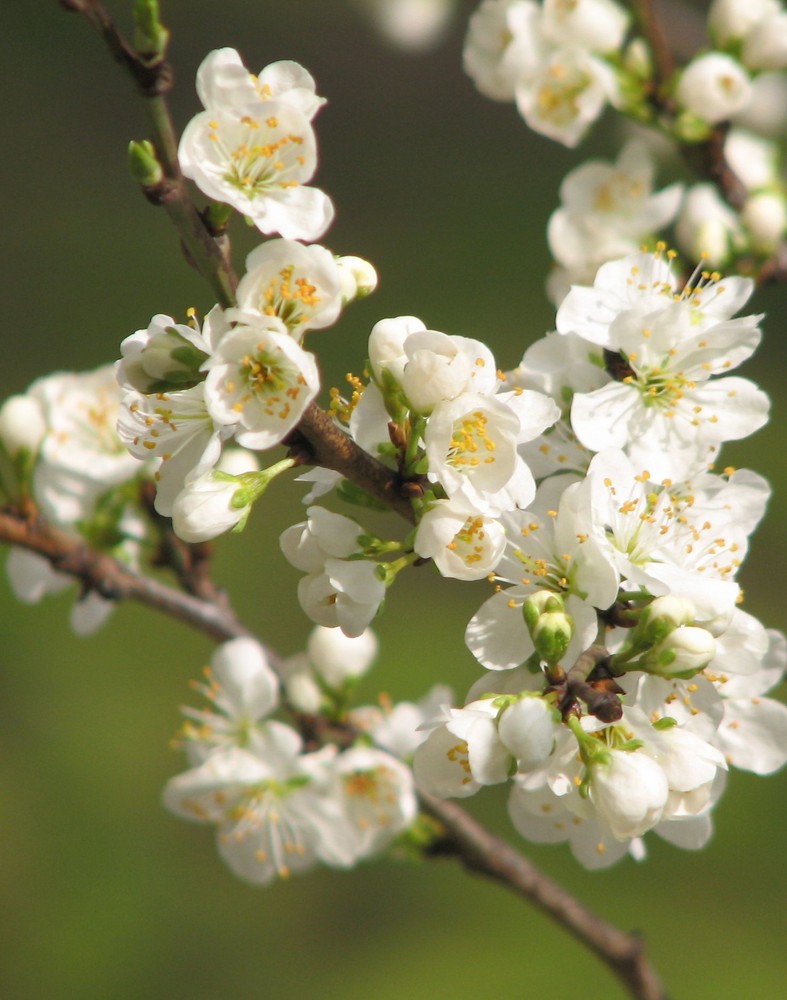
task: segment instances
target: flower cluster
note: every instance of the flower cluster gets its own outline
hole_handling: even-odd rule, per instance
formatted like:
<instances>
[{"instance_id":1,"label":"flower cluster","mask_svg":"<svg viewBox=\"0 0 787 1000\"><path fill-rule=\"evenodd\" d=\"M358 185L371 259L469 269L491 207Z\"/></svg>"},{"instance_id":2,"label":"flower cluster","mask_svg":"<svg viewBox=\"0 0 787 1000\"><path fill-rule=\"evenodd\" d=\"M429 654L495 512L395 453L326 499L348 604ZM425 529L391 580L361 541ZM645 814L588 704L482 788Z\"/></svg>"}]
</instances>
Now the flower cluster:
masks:
<instances>
[{"instance_id":1,"label":"flower cluster","mask_svg":"<svg viewBox=\"0 0 787 1000\"><path fill-rule=\"evenodd\" d=\"M238 875L260 885L321 863L346 868L383 851L415 829L416 785L438 796L469 796L486 785L510 782L509 815L520 834L538 842L566 841L584 866L605 868L628 853L641 859L648 830L690 850L706 843L730 765L767 775L787 762L787 707L767 697L787 666L787 641L742 609L738 572L771 493L759 474L719 465L723 443L746 438L767 422L770 401L751 381L732 373L759 345L761 315L739 315L754 291L754 281L712 269L747 253L750 272L780 245L787 212L773 144L733 129L723 146L744 190L737 214L708 186L653 188L654 163L642 143L628 143L614 163L590 161L566 176L548 231L557 328L527 348L518 367L505 372L483 339L439 332L410 314L382 319L371 328L363 377L348 375L350 399L334 388L321 422L372 474L343 479L346 460L299 476L309 484L305 516L279 537L283 556L302 573L297 600L316 626L304 651L280 660L249 636L219 646L200 690L209 707L188 710L180 737L190 768L167 783L163 802L180 817L216 826L220 854ZM0 482L4 498L28 515L37 510L60 531L136 566L161 538L163 517L185 544L240 530L273 478L305 460L294 434L314 410L321 384L312 335L335 324L347 304L375 289L376 273L361 257L339 257L317 243L334 215L329 198L307 184L317 168L313 116L323 103L310 74L296 63L278 61L252 76L231 48L208 55L197 73L197 91L205 109L188 124L179 146L180 167L205 195L238 211L271 238L248 254L237 288L199 320L191 309L184 323L161 313L122 342L119 362L91 373L49 375L0 409ZM655 87L649 63L616 0L485 0L471 19L464 63L482 93L515 102L531 128L572 147L609 102L642 119ZM374 661L378 644L370 628L398 575L430 562L439 576L491 586L465 631L466 647L484 671L457 708L451 690L439 685L417 703L355 705L355 682ZM709 15L717 52L701 54L666 85L674 107L660 125L696 142L749 101L749 73L785 67L784 16L775 2L718 1ZM394 493L410 524L403 538L383 538L315 501L324 497L377 508ZM21 599L35 600L69 580L41 557L14 550L8 567ZM76 605L74 628L94 628L112 605L90 591ZM640 247L674 222L678 242L698 268L684 267L662 241L652 253ZM289 446L288 456L261 471L257 453Z\"/></svg>"},{"instance_id":2,"label":"flower cluster","mask_svg":"<svg viewBox=\"0 0 787 1000\"><path fill-rule=\"evenodd\" d=\"M576 858L591 868L611 864L628 851L642 857L641 835L651 828L681 847L700 847L711 833L710 810L722 792L727 763L766 774L787 761L787 708L762 696L782 675L787 661L784 640L739 608L741 593L735 578L753 531L764 512L770 489L761 477L746 470L711 471L721 442L752 433L767 417L767 398L748 381L725 373L749 355L759 339L758 316L732 318L751 292L749 281L704 273L679 290L670 256L657 251L603 265L592 288L573 287L558 311L557 332L531 348L510 378L518 384L536 384L570 403L563 420L542 437L543 475L533 502L500 516L506 547L494 570L497 589L472 619L465 634L468 647L489 672L473 686L464 707L443 709L415 758L418 782L439 795L470 795L484 785L512 780L510 815L520 833L537 841L569 840ZM594 386L585 373L603 354L607 363ZM575 438L575 452L562 451L567 437Z\"/></svg>"},{"instance_id":3,"label":"flower cluster","mask_svg":"<svg viewBox=\"0 0 787 1000\"><path fill-rule=\"evenodd\" d=\"M344 869L386 849L413 822L417 811L412 771L389 753L361 742L340 752L332 745L311 751L305 750L302 737L291 726L270 718L279 703L279 683L261 646L254 639L240 638L222 644L214 654L204 682L195 686L210 704L205 710L183 709L187 718L180 735L192 767L169 781L162 796L165 806L184 819L216 826L218 852L239 877L259 885L308 870L318 862ZM309 656L313 672L321 669L324 682L340 687L347 676L368 666L368 639L346 640L337 649L333 640L317 632L310 641Z\"/></svg>"},{"instance_id":4,"label":"flower cluster","mask_svg":"<svg viewBox=\"0 0 787 1000\"><path fill-rule=\"evenodd\" d=\"M33 499L46 520L69 537L83 541L132 565L136 564L146 527L135 504L140 466L119 440L116 429L121 396L110 364L89 372L54 374L37 379L24 394L10 397L0 409L0 493L7 502L24 504ZM53 568L49 560L33 552L14 547L8 557L7 570L11 586L18 599L33 604L72 585L71 577ZM78 634L90 634L102 624L114 605L95 591L81 593L71 612L71 625Z\"/></svg>"},{"instance_id":5,"label":"flower cluster","mask_svg":"<svg viewBox=\"0 0 787 1000\"><path fill-rule=\"evenodd\" d=\"M608 58L620 50L628 27L628 13L613 0L581 0L569 4L561 0L544 0L543 6L532 0L485 0L470 20L464 52L465 69L485 96L502 101L514 100L518 110L530 128L567 146L576 146L592 123L599 117L608 103L619 103L621 96L617 78Z\"/></svg>"}]
</instances>

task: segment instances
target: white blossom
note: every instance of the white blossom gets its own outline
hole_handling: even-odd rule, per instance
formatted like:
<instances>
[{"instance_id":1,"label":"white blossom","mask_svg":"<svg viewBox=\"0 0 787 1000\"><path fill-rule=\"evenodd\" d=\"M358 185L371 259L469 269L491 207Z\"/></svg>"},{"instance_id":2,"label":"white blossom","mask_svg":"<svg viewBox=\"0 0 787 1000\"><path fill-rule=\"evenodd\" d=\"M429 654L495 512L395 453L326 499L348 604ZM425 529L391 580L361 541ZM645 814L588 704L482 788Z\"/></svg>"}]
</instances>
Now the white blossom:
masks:
<instances>
[{"instance_id":1,"label":"white blossom","mask_svg":"<svg viewBox=\"0 0 787 1000\"><path fill-rule=\"evenodd\" d=\"M333 218L333 205L326 194L306 184L315 173L317 162L315 135L309 121L296 107L280 99L224 108L213 108L200 113L189 122L182 134L178 154L183 174L194 181L203 193L220 202L227 203L251 219L258 229L267 234L277 233L287 239L316 240L325 232Z\"/></svg>"},{"instance_id":2,"label":"white blossom","mask_svg":"<svg viewBox=\"0 0 787 1000\"><path fill-rule=\"evenodd\" d=\"M484 0L469 20L468 31L463 52L464 68L480 92L491 99L505 101L514 99L518 81L536 71L548 47L541 33L542 10L539 5L529 0Z\"/></svg>"},{"instance_id":3,"label":"white blossom","mask_svg":"<svg viewBox=\"0 0 787 1000\"><path fill-rule=\"evenodd\" d=\"M342 284L339 266L330 251L319 245L305 246L292 240L268 240L249 254L246 261L246 273L238 284L237 299L239 308L245 312L253 311L265 317L279 317L293 337L300 341L307 330L328 327L337 319L342 307Z\"/></svg>"},{"instance_id":4,"label":"white blossom","mask_svg":"<svg viewBox=\"0 0 787 1000\"><path fill-rule=\"evenodd\" d=\"M590 766L590 793L592 801L603 820L609 827L615 837L621 840L642 835L659 821L666 806L669 794L669 785L662 767L644 752L628 752L610 749L608 761Z\"/></svg>"},{"instance_id":5,"label":"white blossom","mask_svg":"<svg viewBox=\"0 0 787 1000\"><path fill-rule=\"evenodd\" d=\"M239 324L223 338L205 366L208 373L205 385L205 400L209 412L218 425L231 429L239 444L254 449L263 450L278 444L299 421L304 411L319 390L319 375L314 356L301 348L288 334L281 320L273 315L251 325Z\"/></svg>"},{"instance_id":6,"label":"white blossom","mask_svg":"<svg viewBox=\"0 0 787 1000\"><path fill-rule=\"evenodd\" d=\"M124 392L117 424L118 434L132 455L141 460L161 459L154 476L157 484L155 507L162 515L171 516L174 500L183 488L187 478L199 476L216 465L221 452L221 443L232 431L232 425L224 428L216 425L207 408L205 397L205 383L201 382L187 389L148 395L132 390Z\"/></svg>"},{"instance_id":7,"label":"white blossom","mask_svg":"<svg viewBox=\"0 0 787 1000\"><path fill-rule=\"evenodd\" d=\"M401 377L402 387L413 409L424 414L430 413L438 403L450 400L469 392L492 394L498 384L494 357L488 347L477 340L425 330L411 333L403 342L402 347L406 358Z\"/></svg>"},{"instance_id":8,"label":"white blossom","mask_svg":"<svg viewBox=\"0 0 787 1000\"><path fill-rule=\"evenodd\" d=\"M744 242L743 233L738 216L722 198L714 184L704 183L691 186L686 192L680 210L675 228L677 244L691 260L702 260L712 267L723 265L728 260L735 249L741 247Z\"/></svg>"},{"instance_id":9,"label":"white blossom","mask_svg":"<svg viewBox=\"0 0 787 1000\"><path fill-rule=\"evenodd\" d=\"M311 573L301 579L298 585L298 599L304 611L316 624L331 628L339 627L347 636L354 637L361 635L376 615L385 595L385 585L378 574L377 563L328 558L320 571Z\"/></svg>"},{"instance_id":10,"label":"white blossom","mask_svg":"<svg viewBox=\"0 0 787 1000\"><path fill-rule=\"evenodd\" d=\"M599 118L608 102L615 102L618 96L616 80L612 71L601 59L580 48L558 49L548 57L537 71L517 85L515 97L518 110L531 129L569 147L575 147L581 141L591 124Z\"/></svg>"},{"instance_id":11,"label":"white blossom","mask_svg":"<svg viewBox=\"0 0 787 1000\"><path fill-rule=\"evenodd\" d=\"M413 823L418 811L412 771L393 756L379 749L367 747L355 747L340 754L335 763L335 774L348 826L348 839L355 840L351 848L354 859L360 859L380 852Z\"/></svg>"},{"instance_id":12,"label":"white blossom","mask_svg":"<svg viewBox=\"0 0 787 1000\"><path fill-rule=\"evenodd\" d=\"M504 528L498 520L473 513L467 513L451 501L438 500L419 521L413 545L416 552L423 558L432 558L441 574L446 577L467 580L483 579L492 572L502 556L506 544Z\"/></svg>"},{"instance_id":13,"label":"white blossom","mask_svg":"<svg viewBox=\"0 0 787 1000\"><path fill-rule=\"evenodd\" d=\"M542 26L545 37L557 47L576 46L602 54L609 54L621 49L629 21L628 12L613 0L544 0Z\"/></svg>"},{"instance_id":14,"label":"white blossom","mask_svg":"<svg viewBox=\"0 0 787 1000\"><path fill-rule=\"evenodd\" d=\"M37 452L47 432L47 426L42 405L37 398L24 394L18 394L7 398L0 407L0 441L10 457L14 458L23 452L33 455Z\"/></svg>"},{"instance_id":15,"label":"white blossom","mask_svg":"<svg viewBox=\"0 0 787 1000\"><path fill-rule=\"evenodd\" d=\"M307 644L308 658L313 668L329 687L339 690L347 681L361 677L370 667L378 652L378 641L372 629L365 629L360 635L352 637L347 635L338 628L329 628L317 626L310 634Z\"/></svg>"},{"instance_id":16,"label":"white blossom","mask_svg":"<svg viewBox=\"0 0 787 1000\"><path fill-rule=\"evenodd\" d=\"M468 393L437 405L429 420L424 437L430 480L440 482L448 496L471 510L491 517L516 507L526 508L536 492L532 473L517 452L518 445L534 438L557 419L559 411L555 403L537 392L522 390L492 396Z\"/></svg>"},{"instance_id":17,"label":"white blossom","mask_svg":"<svg viewBox=\"0 0 787 1000\"><path fill-rule=\"evenodd\" d=\"M245 106L256 101L280 100L294 107L310 121L326 100L316 95L316 84L310 73L296 62L285 60L271 63L255 75L246 69L237 51L231 48L223 48L209 53L199 67L196 79L196 89L205 109L232 109Z\"/></svg>"}]
</instances>

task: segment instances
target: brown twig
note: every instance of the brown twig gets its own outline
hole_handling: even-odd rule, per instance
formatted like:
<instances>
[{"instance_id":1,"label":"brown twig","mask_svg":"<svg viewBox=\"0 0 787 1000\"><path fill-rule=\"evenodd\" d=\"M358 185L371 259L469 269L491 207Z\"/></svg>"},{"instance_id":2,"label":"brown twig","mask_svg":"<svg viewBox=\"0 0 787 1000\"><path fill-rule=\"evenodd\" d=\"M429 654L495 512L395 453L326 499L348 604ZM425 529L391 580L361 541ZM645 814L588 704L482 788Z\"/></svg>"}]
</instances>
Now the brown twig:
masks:
<instances>
[{"instance_id":1,"label":"brown twig","mask_svg":"<svg viewBox=\"0 0 787 1000\"><path fill-rule=\"evenodd\" d=\"M652 53L656 79L656 85L658 90L668 83L675 71L676 67L674 58L660 19L654 9L653 0L632 0L632 7L643 33L649 44Z\"/></svg>"},{"instance_id":2,"label":"brown twig","mask_svg":"<svg viewBox=\"0 0 787 1000\"><path fill-rule=\"evenodd\" d=\"M229 607L192 596L133 570L106 554L93 549L40 519L29 519L11 507L0 508L0 541L19 546L46 558L56 570L74 577L87 589L93 590L109 600L132 600L155 609L200 631L220 642L250 633L237 619Z\"/></svg>"},{"instance_id":3,"label":"brown twig","mask_svg":"<svg viewBox=\"0 0 787 1000\"><path fill-rule=\"evenodd\" d=\"M536 906L573 935L609 967L636 1000L667 1000L655 971L646 958L642 939L638 935L626 933L603 920L563 888L545 875L506 842L489 831L455 803L438 799L424 792L419 792L423 808L443 825L449 837L442 846L446 853L453 853L468 870L499 882Z\"/></svg>"},{"instance_id":4,"label":"brown twig","mask_svg":"<svg viewBox=\"0 0 787 1000\"><path fill-rule=\"evenodd\" d=\"M413 507L406 495L405 483L396 473L358 446L353 439L340 428L330 415L313 403L307 409L297 427L297 433L306 441L309 451L308 462L338 472L412 523L414 519Z\"/></svg>"},{"instance_id":5,"label":"brown twig","mask_svg":"<svg viewBox=\"0 0 787 1000\"><path fill-rule=\"evenodd\" d=\"M215 241L191 199L178 162L176 132L163 94L171 88L172 74L169 64L162 59L150 64L137 53L118 30L110 16L99 0L59 0L61 6L70 11L83 15L105 43L111 56L126 71L145 100L145 107L155 146L165 179L161 187L166 193L160 200L180 235L187 258L210 285L220 305L227 307L233 305L237 278L234 274L225 251L226 236L220 244Z\"/></svg>"}]
</instances>

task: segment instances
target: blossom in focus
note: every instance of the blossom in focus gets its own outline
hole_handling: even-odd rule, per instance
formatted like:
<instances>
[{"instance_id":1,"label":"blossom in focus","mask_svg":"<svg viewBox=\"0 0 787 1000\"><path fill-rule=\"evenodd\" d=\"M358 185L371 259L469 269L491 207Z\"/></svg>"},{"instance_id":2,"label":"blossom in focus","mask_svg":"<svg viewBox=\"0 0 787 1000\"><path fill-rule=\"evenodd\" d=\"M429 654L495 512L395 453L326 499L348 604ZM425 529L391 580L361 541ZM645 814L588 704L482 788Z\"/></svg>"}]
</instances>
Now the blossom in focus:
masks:
<instances>
[{"instance_id":1,"label":"blossom in focus","mask_svg":"<svg viewBox=\"0 0 787 1000\"><path fill-rule=\"evenodd\" d=\"M237 324L223 339L204 366L208 373L205 383L205 404L213 420L225 430L231 429L239 445L257 450L263 450L278 444L298 422L319 389L319 376L314 355L303 350L289 334L279 317L272 316Z\"/></svg>"},{"instance_id":2,"label":"blossom in focus","mask_svg":"<svg viewBox=\"0 0 787 1000\"><path fill-rule=\"evenodd\" d=\"M438 500L420 520L413 545L416 552L423 558L432 558L442 576L466 580L484 579L492 572L502 556L505 546L505 534L503 526L498 520L463 511L450 501Z\"/></svg>"},{"instance_id":3,"label":"blossom in focus","mask_svg":"<svg viewBox=\"0 0 787 1000\"><path fill-rule=\"evenodd\" d=\"M611 350L620 351L627 373L597 390L574 395L571 413L572 425L581 443L594 451L620 447L655 480L684 480L712 464L722 442L748 436L766 423L769 404L767 397L750 381L725 374L752 354L760 339L759 316L733 317L754 289L750 280L707 273L696 276L679 294L670 267L657 256L639 254L602 266L592 289L575 286L558 309L557 324L559 332L573 332Z\"/></svg>"},{"instance_id":4,"label":"blossom in focus","mask_svg":"<svg viewBox=\"0 0 787 1000\"><path fill-rule=\"evenodd\" d=\"M287 239L318 240L333 219L333 205L326 194L307 185L317 168L316 141L310 120L323 100L315 96L313 79L303 68L293 63L271 64L255 78L243 68L235 50L223 49L209 55L198 71L198 88L206 110L195 116L182 131L178 154L181 170L209 197L232 206L251 219L263 233L277 233Z\"/></svg>"},{"instance_id":5,"label":"blossom in focus","mask_svg":"<svg viewBox=\"0 0 787 1000\"><path fill-rule=\"evenodd\" d=\"M292 240L268 240L249 254L246 261L246 273L238 284L237 297L239 309L245 313L254 312L263 317L278 317L296 340L300 341L307 330L330 326L337 318L342 308L342 285L339 266L331 253L319 245L305 246Z\"/></svg>"}]
</instances>

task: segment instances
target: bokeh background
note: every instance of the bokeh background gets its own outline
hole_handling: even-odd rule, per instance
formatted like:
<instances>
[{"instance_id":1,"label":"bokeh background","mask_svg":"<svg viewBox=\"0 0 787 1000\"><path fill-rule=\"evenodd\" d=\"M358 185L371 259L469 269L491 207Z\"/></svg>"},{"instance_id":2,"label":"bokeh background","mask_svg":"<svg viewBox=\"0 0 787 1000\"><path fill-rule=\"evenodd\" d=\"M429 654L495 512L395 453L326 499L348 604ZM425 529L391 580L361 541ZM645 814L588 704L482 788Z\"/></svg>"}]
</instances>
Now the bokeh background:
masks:
<instances>
[{"instance_id":1,"label":"bokeh background","mask_svg":"<svg viewBox=\"0 0 787 1000\"><path fill-rule=\"evenodd\" d=\"M449 863L380 862L346 873L325 870L259 891L239 882L221 865L209 829L185 824L162 811L159 788L183 763L167 744L179 722L178 705L192 698L186 685L211 655L208 641L142 608L121 606L99 636L78 640L66 628L71 594L32 608L15 603L3 578L0 587L0 993L3 1000L217 1000L252 997L400 1000L534 996L563 1000L593 995L614 1000L625 995L604 968L532 908ZM394 50L344 0L171 0L163 4L177 84L171 103L180 128L198 110L193 73L209 49L236 46L254 70L278 58L295 58L310 68L330 102L317 119L322 161L317 182L336 199L337 220L325 241L336 251L367 256L382 275L378 293L349 310L337 328L314 335L327 386L361 367L369 328L384 315L416 314L434 329L486 339L504 368L517 364L526 345L551 327L555 315L542 290L549 263L543 232L563 174L585 157L612 154L621 141L615 122L604 121L581 151L567 151L527 132L512 107L481 99L460 69L461 39L471 4L464 4L442 46L423 56ZM146 135L141 103L84 21L61 11L54 0L4 5L2 204L3 307L0 388L5 396L52 369L88 369L116 358L119 341L159 311L182 316L188 306L210 308L209 294L181 257L165 214L146 204L126 174L126 142ZM651 858L593 874L580 870L565 847L524 847L534 860L608 919L643 932L674 999L781 998L787 973L784 944L784 775L764 780L734 772L708 849L686 854L651 837ZM382 689L396 699L418 697L437 680L450 681L461 696L479 672L461 639L464 624L484 598L483 586L442 583L423 569L399 581L378 624L383 654L365 685L368 701ZM743 574L749 609L770 625L785 627L785 407L784 288L760 294L754 308L770 312L765 344L744 372L773 394L774 410L770 428L724 453L727 462L754 467L772 479L775 499ZM249 530L218 545L215 575L229 588L241 616L286 655L302 649L309 626L293 599L297 575L278 554L277 534L301 516L300 491L279 482L255 513ZM513 840L501 796L491 790L470 806ZM240 224L234 235L239 262L257 240ZM130 0L109 7L128 27Z\"/></svg>"}]
</instances>

